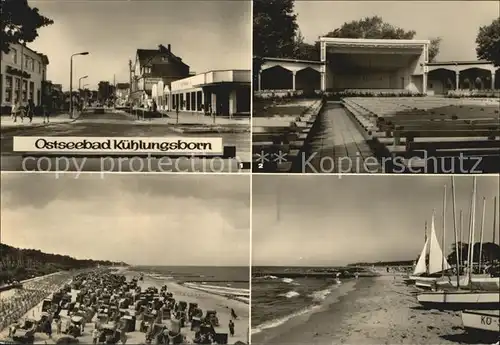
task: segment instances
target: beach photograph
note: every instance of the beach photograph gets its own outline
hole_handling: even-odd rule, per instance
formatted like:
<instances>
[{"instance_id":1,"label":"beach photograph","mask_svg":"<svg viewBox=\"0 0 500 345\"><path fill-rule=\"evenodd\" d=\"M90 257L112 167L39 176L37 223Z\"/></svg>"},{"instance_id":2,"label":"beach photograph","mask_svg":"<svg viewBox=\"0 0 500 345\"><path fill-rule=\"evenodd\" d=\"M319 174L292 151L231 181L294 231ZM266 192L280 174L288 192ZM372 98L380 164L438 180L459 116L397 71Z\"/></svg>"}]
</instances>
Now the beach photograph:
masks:
<instances>
[{"instance_id":1,"label":"beach photograph","mask_svg":"<svg viewBox=\"0 0 500 345\"><path fill-rule=\"evenodd\" d=\"M251 339L253 344L492 344L499 341L500 236L499 231L499 179L494 175L462 176L315 175L287 176L255 175L252 182L252 276Z\"/></svg>"},{"instance_id":2,"label":"beach photograph","mask_svg":"<svg viewBox=\"0 0 500 345\"><path fill-rule=\"evenodd\" d=\"M162 175L121 174L117 175L83 174L34 174L2 173L1 177L0 310L0 343L45 344L67 344L72 343L93 344L249 344L250 272L250 177L243 175L172 175L166 178Z\"/></svg>"}]
</instances>

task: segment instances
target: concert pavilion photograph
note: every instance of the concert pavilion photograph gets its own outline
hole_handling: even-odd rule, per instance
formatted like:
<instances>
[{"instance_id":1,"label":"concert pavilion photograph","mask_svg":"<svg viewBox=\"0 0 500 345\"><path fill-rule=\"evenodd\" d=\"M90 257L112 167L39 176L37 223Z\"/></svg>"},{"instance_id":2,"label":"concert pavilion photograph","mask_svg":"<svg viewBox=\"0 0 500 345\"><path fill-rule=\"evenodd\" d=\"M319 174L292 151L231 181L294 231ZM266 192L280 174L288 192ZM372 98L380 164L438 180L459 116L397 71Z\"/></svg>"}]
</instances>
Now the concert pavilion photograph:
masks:
<instances>
[{"instance_id":1,"label":"concert pavilion photograph","mask_svg":"<svg viewBox=\"0 0 500 345\"><path fill-rule=\"evenodd\" d=\"M500 58L498 54L500 33L499 3L486 1L466 2L417 2L392 3L391 9L381 6L379 2L304 2L289 0L269 4L264 0L255 0L254 4L253 137L253 172L315 173L464 173L499 172L500 144ZM450 29L443 28L441 14L445 11L458 18L467 15L468 20Z\"/></svg>"}]
</instances>

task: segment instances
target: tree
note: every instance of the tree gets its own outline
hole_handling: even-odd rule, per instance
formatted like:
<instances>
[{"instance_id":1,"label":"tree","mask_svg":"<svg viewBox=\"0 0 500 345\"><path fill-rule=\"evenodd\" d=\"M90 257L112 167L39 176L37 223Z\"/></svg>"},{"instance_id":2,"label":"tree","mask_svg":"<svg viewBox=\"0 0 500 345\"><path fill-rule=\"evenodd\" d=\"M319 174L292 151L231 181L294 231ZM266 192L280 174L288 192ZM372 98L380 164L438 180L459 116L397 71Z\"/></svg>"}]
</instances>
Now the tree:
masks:
<instances>
[{"instance_id":1,"label":"tree","mask_svg":"<svg viewBox=\"0 0 500 345\"><path fill-rule=\"evenodd\" d=\"M476 40L477 47L476 48L477 57L482 60L488 61L492 63L498 68L500 65L500 17L487 26L480 27Z\"/></svg>"},{"instance_id":2,"label":"tree","mask_svg":"<svg viewBox=\"0 0 500 345\"><path fill-rule=\"evenodd\" d=\"M338 38L354 38L377 39L413 39L416 34L414 30L406 31L403 29L384 22L382 18L377 16L369 17L363 19L344 23L341 27L329 32L323 36ZM312 45L302 46L299 50L301 55L312 57L308 59L319 60L319 53L320 47L318 41L314 46ZM431 39L431 43L429 49L429 61L434 61L435 57L438 56L440 44L442 40L439 36Z\"/></svg>"},{"instance_id":3,"label":"tree","mask_svg":"<svg viewBox=\"0 0 500 345\"><path fill-rule=\"evenodd\" d=\"M294 0L253 0L253 54L258 57L292 57L295 50L295 43L296 31L298 27L296 20L297 16L293 13L294 9Z\"/></svg>"},{"instance_id":4,"label":"tree","mask_svg":"<svg viewBox=\"0 0 500 345\"><path fill-rule=\"evenodd\" d=\"M313 45L305 42L302 34L300 30L298 30L295 39L295 47L294 51L293 58L297 59L318 61L320 59L319 52L320 51L319 46L319 42Z\"/></svg>"},{"instance_id":5,"label":"tree","mask_svg":"<svg viewBox=\"0 0 500 345\"><path fill-rule=\"evenodd\" d=\"M430 44L428 54L429 62L433 62L436 60L435 59L439 53L440 48L440 44L442 40L442 38L440 37L430 38Z\"/></svg>"},{"instance_id":6,"label":"tree","mask_svg":"<svg viewBox=\"0 0 500 345\"><path fill-rule=\"evenodd\" d=\"M0 5L1 51L8 55L10 48L10 44L17 43L29 43L34 41L38 35L38 29L55 23L52 20L40 14L38 8L31 8L28 4L27 0L1 0Z\"/></svg>"},{"instance_id":7,"label":"tree","mask_svg":"<svg viewBox=\"0 0 500 345\"><path fill-rule=\"evenodd\" d=\"M20 281L34 276L38 276L64 270L88 268L92 268L98 265L109 266L116 264L125 266L128 264L99 260L81 260L65 255L45 253L39 250L29 249L22 249L13 247L0 243L1 262L2 262L0 274L0 285L7 282L15 280Z\"/></svg>"},{"instance_id":8,"label":"tree","mask_svg":"<svg viewBox=\"0 0 500 345\"><path fill-rule=\"evenodd\" d=\"M114 86L107 81L100 81L98 84L98 99L100 102L104 102L108 101L113 98L114 98L115 94Z\"/></svg>"},{"instance_id":9,"label":"tree","mask_svg":"<svg viewBox=\"0 0 500 345\"><path fill-rule=\"evenodd\" d=\"M481 259L483 263L490 261L500 260L500 246L491 242L487 242L482 244L482 257ZM467 262L468 258L469 244L459 242L459 254L461 250L462 256L462 260ZM456 264L456 255L455 244L452 244L452 251L447 257L447 259L450 264ZM473 256L474 262L479 262L480 243L474 243L474 254Z\"/></svg>"},{"instance_id":10,"label":"tree","mask_svg":"<svg viewBox=\"0 0 500 345\"><path fill-rule=\"evenodd\" d=\"M363 19L344 23L341 27L325 34L326 37L345 38L354 38L377 39L413 39L416 33L414 30L406 31L403 29L384 22L382 18L377 16L367 17Z\"/></svg>"}]
</instances>

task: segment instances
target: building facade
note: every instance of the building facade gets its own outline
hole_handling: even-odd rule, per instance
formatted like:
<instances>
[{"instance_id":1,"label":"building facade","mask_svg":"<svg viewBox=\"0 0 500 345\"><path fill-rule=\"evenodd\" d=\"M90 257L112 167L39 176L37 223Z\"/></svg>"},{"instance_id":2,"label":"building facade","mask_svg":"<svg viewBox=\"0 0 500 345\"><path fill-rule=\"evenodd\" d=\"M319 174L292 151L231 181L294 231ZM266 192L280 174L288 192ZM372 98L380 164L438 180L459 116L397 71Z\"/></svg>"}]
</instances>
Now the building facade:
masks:
<instances>
[{"instance_id":1,"label":"building facade","mask_svg":"<svg viewBox=\"0 0 500 345\"><path fill-rule=\"evenodd\" d=\"M211 71L172 82L169 89L163 89L164 93L170 91L166 96L167 103L171 109L177 109L189 112L210 114L224 116L231 116L237 114L250 114L251 84L251 70L218 70L216 71Z\"/></svg>"},{"instance_id":2,"label":"building facade","mask_svg":"<svg viewBox=\"0 0 500 345\"><path fill-rule=\"evenodd\" d=\"M138 49L136 53L135 63L131 67L131 97L136 101L140 101L151 100L152 95L153 85L157 85L160 81L166 86L170 86L174 81L188 77L190 74L190 67L181 60L183 59L173 54L170 43L167 47L159 45L158 49ZM158 105L166 106L166 104L160 104Z\"/></svg>"},{"instance_id":3,"label":"building facade","mask_svg":"<svg viewBox=\"0 0 500 345\"><path fill-rule=\"evenodd\" d=\"M378 39L356 39L320 37L320 59L322 63L321 74L321 90L364 89L381 89L404 90L419 93L426 93L427 83L427 68L430 40Z\"/></svg>"},{"instance_id":4,"label":"building facade","mask_svg":"<svg viewBox=\"0 0 500 345\"><path fill-rule=\"evenodd\" d=\"M36 106L42 105L43 87L44 82L46 79L47 67L49 63L47 56L37 52L23 45L17 44L11 44L9 54L1 53L0 93L2 106L10 106L19 100L25 105L31 98Z\"/></svg>"},{"instance_id":5,"label":"building facade","mask_svg":"<svg viewBox=\"0 0 500 345\"><path fill-rule=\"evenodd\" d=\"M486 61L463 61L429 62L429 49L430 41L424 40L376 39L350 39L321 37L320 42L320 61L311 61L277 58L263 58L256 80L256 91L304 91L309 89L313 91L384 90L405 91L430 95L437 94L446 94L450 91L467 90L500 90L500 69Z\"/></svg>"}]
</instances>

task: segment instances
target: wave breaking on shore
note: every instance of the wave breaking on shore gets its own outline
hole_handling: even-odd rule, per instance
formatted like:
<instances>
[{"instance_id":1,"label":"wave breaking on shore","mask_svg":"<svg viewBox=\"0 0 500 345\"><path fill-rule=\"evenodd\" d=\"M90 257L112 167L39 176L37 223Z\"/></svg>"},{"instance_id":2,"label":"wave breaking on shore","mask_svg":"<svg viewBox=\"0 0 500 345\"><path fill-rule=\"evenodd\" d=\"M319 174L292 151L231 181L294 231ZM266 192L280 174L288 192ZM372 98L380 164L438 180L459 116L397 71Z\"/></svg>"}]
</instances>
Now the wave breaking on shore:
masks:
<instances>
[{"instance_id":1,"label":"wave breaking on shore","mask_svg":"<svg viewBox=\"0 0 500 345\"><path fill-rule=\"evenodd\" d=\"M315 279L310 280L306 279L278 278L270 276L264 276L256 279L256 284L252 282L252 320L256 321L252 327L252 335L280 326L295 318L315 312L320 309L327 298L337 289L340 284L340 280L334 280L326 282ZM289 288L293 285L293 289Z\"/></svg>"}]
</instances>

